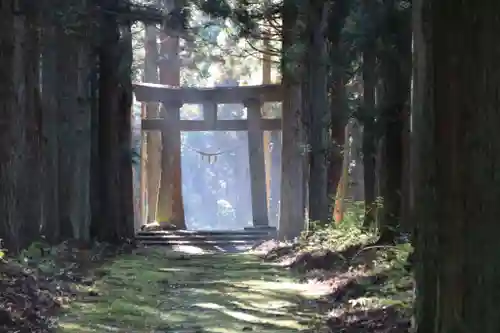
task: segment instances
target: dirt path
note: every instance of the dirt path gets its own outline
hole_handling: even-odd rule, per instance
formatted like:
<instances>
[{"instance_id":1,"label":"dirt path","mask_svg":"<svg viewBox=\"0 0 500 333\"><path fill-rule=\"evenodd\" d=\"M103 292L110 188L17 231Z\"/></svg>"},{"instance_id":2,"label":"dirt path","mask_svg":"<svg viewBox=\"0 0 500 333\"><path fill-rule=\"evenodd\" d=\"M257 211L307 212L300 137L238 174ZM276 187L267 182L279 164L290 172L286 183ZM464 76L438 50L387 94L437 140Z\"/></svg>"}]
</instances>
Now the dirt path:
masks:
<instances>
[{"instance_id":1,"label":"dirt path","mask_svg":"<svg viewBox=\"0 0 500 333\"><path fill-rule=\"evenodd\" d=\"M120 257L101 269L98 273L103 276L94 285L93 290L77 301L72 303L60 319L60 332L70 333L91 332L132 332L136 333L169 332L212 332L216 333L235 332L296 332L320 324L319 312L315 300L321 296L322 291L296 282L289 272L271 264L262 263L257 257L249 254L183 254L158 248Z\"/></svg>"}]
</instances>

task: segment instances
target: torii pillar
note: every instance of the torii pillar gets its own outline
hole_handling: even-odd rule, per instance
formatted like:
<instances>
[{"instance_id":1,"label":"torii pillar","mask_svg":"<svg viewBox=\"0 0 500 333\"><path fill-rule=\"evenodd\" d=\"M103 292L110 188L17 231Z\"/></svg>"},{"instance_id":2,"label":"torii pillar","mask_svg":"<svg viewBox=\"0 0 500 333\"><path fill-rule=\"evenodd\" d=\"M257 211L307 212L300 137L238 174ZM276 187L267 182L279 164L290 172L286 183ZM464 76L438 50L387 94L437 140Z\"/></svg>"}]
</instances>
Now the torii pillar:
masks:
<instances>
[{"instance_id":1,"label":"torii pillar","mask_svg":"<svg viewBox=\"0 0 500 333\"><path fill-rule=\"evenodd\" d=\"M163 105L162 111L164 119L167 119L169 132L162 131L162 146L163 150L161 162L161 179L160 184L157 217L157 222L169 222L176 225L179 229L186 229L182 190L181 154L180 139L180 131L178 126L179 114L181 105ZM160 84L178 87L180 86L180 73L179 40L177 37L167 35L165 31L160 32L160 49L159 78ZM175 6L175 0L168 0L164 2L168 10L173 10Z\"/></svg>"}]
</instances>

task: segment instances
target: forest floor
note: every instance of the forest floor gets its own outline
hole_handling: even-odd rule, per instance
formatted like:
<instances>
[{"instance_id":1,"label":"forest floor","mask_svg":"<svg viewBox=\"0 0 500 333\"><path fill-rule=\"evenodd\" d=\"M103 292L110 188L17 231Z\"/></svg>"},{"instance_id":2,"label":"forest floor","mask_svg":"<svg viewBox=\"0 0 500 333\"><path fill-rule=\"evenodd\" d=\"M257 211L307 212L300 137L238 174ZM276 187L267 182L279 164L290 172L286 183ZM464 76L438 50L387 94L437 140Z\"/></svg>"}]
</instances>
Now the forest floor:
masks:
<instances>
[{"instance_id":1,"label":"forest floor","mask_svg":"<svg viewBox=\"0 0 500 333\"><path fill-rule=\"evenodd\" d=\"M320 319L317 310L310 301L320 296L321 291L297 282L289 273L270 263L262 263L256 256L248 254L207 253L203 254L188 254L161 248L139 249L132 254L123 256L98 270L101 277L92 287L96 294L83 297L72 303L60 318L60 332L71 333L96 332L190 332L219 332L223 333L252 331L259 332L295 332L308 327L311 323Z\"/></svg>"},{"instance_id":2,"label":"forest floor","mask_svg":"<svg viewBox=\"0 0 500 333\"><path fill-rule=\"evenodd\" d=\"M294 245L281 244L271 241L262 244L251 253L189 253L162 248L114 249L106 254L101 248L85 253L64 249L65 258L54 256L33 260L37 268L26 268L30 264L0 263L0 332L55 332L72 333L95 332L135 332L139 333L182 332L190 333L215 332L286 332L399 333L408 332L412 297L412 279L403 267L409 250L407 245L392 247L376 247L359 244L360 235L350 233L347 241L342 230L343 238L329 242L322 238L333 236L319 233Z\"/></svg>"},{"instance_id":3,"label":"forest floor","mask_svg":"<svg viewBox=\"0 0 500 333\"><path fill-rule=\"evenodd\" d=\"M392 247L355 244L333 252L330 246L321 247L316 244L311 246L291 245L280 246L274 242L269 242L261 246L261 258L265 261L275 262L288 269L301 277L300 281L310 286L310 290L320 289L329 291L314 301L321 305L320 310L323 319L320 329L313 332L352 333L405 333L410 332L413 300L413 279L409 272L405 270L406 259L411 249L407 243Z\"/></svg>"}]
</instances>

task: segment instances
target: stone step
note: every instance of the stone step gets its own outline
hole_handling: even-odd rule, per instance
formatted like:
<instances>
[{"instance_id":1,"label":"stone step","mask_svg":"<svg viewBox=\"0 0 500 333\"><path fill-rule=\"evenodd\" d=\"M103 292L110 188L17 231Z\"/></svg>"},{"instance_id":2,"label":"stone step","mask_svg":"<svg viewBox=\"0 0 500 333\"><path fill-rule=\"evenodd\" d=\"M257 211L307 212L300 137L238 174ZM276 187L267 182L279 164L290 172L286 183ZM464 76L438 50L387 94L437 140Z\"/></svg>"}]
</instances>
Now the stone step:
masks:
<instances>
[{"instance_id":1,"label":"stone step","mask_svg":"<svg viewBox=\"0 0 500 333\"><path fill-rule=\"evenodd\" d=\"M248 228L250 229L238 230L180 230L158 231L138 231L136 236L161 235L159 234L168 235L179 235L183 236L192 235L204 236L227 235L267 235L274 234L277 230L274 228Z\"/></svg>"},{"instance_id":2,"label":"stone step","mask_svg":"<svg viewBox=\"0 0 500 333\"><path fill-rule=\"evenodd\" d=\"M261 240L208 240L204 241L196 240L192 241L180 240L139 240L141 244L145 245L154 246L162 245L163 246L170 246L181 245L201 247L214 246L252 246Z\"/></svg>"},{"instance_id":3,"label":"stone step","mask_svg":"<svg viewBox=\"0 0 500 333\"><path fill-rule=\"evenodd\" d=\"M276 231L276 227L270 226L253 226L251 227L244 227L244 230L272 230Z\"/></svg>"},{"instance_id":4,"label":"stone step","mask_svg":"<svg viewBox=\"0 0 500 333\"><path fill-rule=\"evenodd\" d=\"M275 233L275 228L250 228L245 230L186 230L164 231L141 231L136 234L136 240L145 245L160 245L167 246L186 245L200 247L221 246L219 247L236 246L252 246L259 242L271 239Z\"/></svg>"},{"instance_id":5,"label":"stone step","mask_svg":"<svg viewBox=\"0 0 500 333\"><path fill-rule=\"evenodd\" d=\"M200 247L214 247L212 246L226 247L230 246L235 247L249 247L266 240L273 238L276 233L276 229L271 227L264 228L246 228L242 230L182 230L160 231L141 231L136 234L136 240L145 245L152 245L175 246L184 245Z\"/></svg>"},{"instance_id":6,"label":"stone step","mask_svg":"<svg viewBox=\"0 0 500 333\"><path fill-rule=\"evenodd\" d=\"M267 239L271 238L271 235L263 234L217 234L213 235L195 234L189 234L185 235L179 234L144 234L140 233L136 235L136 239L143 240L162 240L166 241L181 240L197 241L214 240L258 240Z\"/></svg>"}]
</instances>

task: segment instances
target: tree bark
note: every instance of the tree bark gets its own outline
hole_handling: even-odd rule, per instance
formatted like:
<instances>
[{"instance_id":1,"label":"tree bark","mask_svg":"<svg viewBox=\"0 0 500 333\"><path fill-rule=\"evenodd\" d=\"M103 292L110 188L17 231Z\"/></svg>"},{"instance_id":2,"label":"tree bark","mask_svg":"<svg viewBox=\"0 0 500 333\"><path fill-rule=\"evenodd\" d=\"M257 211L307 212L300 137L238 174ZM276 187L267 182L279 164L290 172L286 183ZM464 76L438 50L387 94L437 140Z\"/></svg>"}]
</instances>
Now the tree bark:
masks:
<instances>
[{"instance_id":1,"label":"tree bark","mask_svg":"<svg viewBox=\"0 0 500 333\"><path fill-rule=\"evenodd\" d=\"M19 175L21 165L20 154L16 154L16 150L22 148L24 132L22 127L23 117L23 110L20 106L23 100L18 98L17 94L20 83L15 71L21 69L17 66L16 57L16 47L19 42L19 32L16 28L18 24L17 19L14 15L14 7L13 2L7 2L0 7L0 48L3 52L0 52L0 132L0 208L1 215L0 232L4 247L11 251L17 252L21 245L21 210L16 197L19 186L18 180L23 175Z\"/></svg>"},{"instance_id":2,"label":"tree bark","mask_svg":"<svg viewBox=\"0 0 500 333\"><path fill-rule=\"evenodd\" d=\"M65 239L75 239L85 242L90 240L91 207L90 202L91 134L91 122L90 93L87 82L89 74L90 46L81 38L90 26L85 18L79 17L77 21L72 14L76 12L85 12L88 8L86 0L77 0L64 3L62 9L69 14L61 18L57 29L58 53L57 67L58 87L58 122L60 130L58 141L59 150L58 154L59 160L58 170L59 174L58 186L59 190L60 226L61 236Z\"/></svg>"},{"instance_id":3,"label":"tree bark","mask_svg":"<svg viewBox=\"0 0 500 333\"><path fill-rule=\"evenodd\" d=\"M400 223L403 186L402 180L404 160L403 141L403 135L408 102L410 97L411 75L411 40L412 33L410 16L411 10L394 10L394 0L386 0L386 7L390 8L386 21L385 35L381 37L385 45L385 51L381 55L381 92L380 105L384 142L382 150L381 168L385 171L381 195L383 199L383 212L379 224L380 236L379 243L393 243L401 230Z\"/></svg>"},{"instance_id":4,"label":"tree bark","mask_svg":"<svg viewBox=\"0 0 500 333\"><path fill-rule=\"evenodd\" d=\"M40 37L39 28L41 19L39 6L26 7L26 16L24 24L24 42L21 44L23 53L22 57L24 75L23 75L25 94L24 102L25 104L25 130L26 150L24 153L25 174L22 180L22 191L18 198L24 213L23 219L18 222L22 223L22 233L26 241L22 246L27 247L34 241L40 239L40 230L44 220L42 205L42 201L41 182L44 176L42 172L41 139L41 118L42 114L40 94Z\"/></svg>"},{"instance_id":5,"label":"tree bark","mask_svg":"<svg viewBox=\"0 0 500 333\"><path fill-rule=\"evenodd\" d=\"M345 87L345 62L341 40L341 33L346 18L349 13L349 1L344 0L340 0L331 5L328 28L328 39L332 48L330 55L331 74L330 91L331 125L330 131L331 146L329 154L328 179L328 192L331 198L337 199L337 191L342 173L343 161L343 149L344 145L345 129L348 119L348 110L346 102Z\"/></svg>"},{"instance_id":6,"label":"tree bark","mask_svg":"<svg viewBox=\"0 0 500 333\"><path fill-rule=\"evenodd\" d=\"M349 163L355 162L355 165L351 168L349 185L350 193L349 197L351 198L353 202L358 203L364 201L364 173L363 164L361 161L362 135L362 131L360 123L357 119L351 119L349 129L350 127L350 136L352 139L350 146L350 158Z\"/></svg>"},{"instance_id":7,"label":"tree bark","mask_svg":"<svg viewBox=\"0 0 500 333\"><path fill-rule=\"evenodd\" d=\"M295 55L292 49L297 37L297 18L299 10L298 6L294 0L285 0L283 18L283 37L282 80L285 90L282 117L282 171L280 215L278 235L279 239L293 239L299 236L305 225L305 172L304 168L305 152L305 134L302 122L303 118L301 97L300 76L297 72L298 66L303 59L303 55Z\"/></svg>"},{"instance_id":8,"label":"tree bark","mask_svg":"<svg viewBox=\"0 0 500 333\"><path fill-rule=\"evenodd\" d=\"M281 131L271 131L270 134L272 147L271 150L271 157L272 163L271 174L270 203L269 213L270 219L270 225L276 227L278 226L279 220L280 195L281 173L281 162L282 140Z\"/></svg>"},{"instance_id":9,"label":"tree bark","mask_svg":"<svg viewBox=\"0 0 500 333\"><path fill-rule=\"evenodd\" d=\"M42 92L41 96L42 104L41 130L42 134L41 153L43 160L43 176L41 180L42 184L43 198L43 213L44 219L42 229L42 233L50 244L56 244L60 239L59 204L58 187L59 189L59 172L58 163L59 157L58 134L59 128L58 123L57 80L58 76L57 65L57 42L55 20L53 11L45 11L43 15L43 23L41 43L42 57ZM51 0L47 0L43 8L50 8Z\"/></svg>"},{"instance_id":10,"label":"tree bark","mask_svg":"<svg viewBox=\"0 0 500 333\"><path fill-rule=\"evenodd\" d=\"M309 220L327 223L330 219L330 211L331 203L328 190L328 158L330 142L329 134L331 118L331 111L329 107L328 90L327 86L328 64L327 42L326 37L328 15L330 6L327 2L319 1L310 1L308 9L308 47L308 71L307 98L309 119L308 138L310 151L309 156L309 185L308 189L309 209Z\"/></svg>"},{"instance_id":11,"label":"tree bark","mask_svg":"<svg viewBox=\"0 0 500 333\"><path fill-rule=\"evenodd\" d=\"M363 104L361 118L363 125L362 148L363 156L364 178L364 197L365 206L364 227L372 227L376 220L376 171L375 173L376 165L376 127L375 120L376 116L375 99L375 89L377 82L376 70L377 60L377 54L376 39L379 35L378 31L379 29L376 14L377 4L369 0L362 1L363 21L370 25L366 27L365 42L363 46L362 63L363 91Z\"/></svg>"},{"instance_id":12,"label":"tree bark","mask_svg":"<svg viewBox=\"0 0 500 333\"><path fill-rule=\"evenodd\" d=\"M37 26L39 18L39 6L15 8L13 2L7 2L0 7L0 47L2 51L0 57L0 117L0 204L1 210L0 237L3 241L3 246L14 253L28 246L40 237L40 225L42 221L41 198L40 194L41 168L41 162L39 153L40 133L39 68L39 42ZM16 15L20 10L23 15Z\"/></svg>"},{"instance_id":13,"label":"tree bark","mask_svg":"<svg viewBox=\"0 0 500 333\"><path fill-rule=\"evenodd\" d=\"M376 153L375 144L375 93L376 77L375 73L376 59L375 41L370 36L363 54L363 63L362 67L363 73L363 108L362 112L363 132L363 142L362 146L363 154L364 180L365 211L364 226L369 228L375 221L376 210L375 203L376 199L375 186L375 157Z\"/></svg>"},{"instance_id":14,"label":"tree bark","mask_svg":"<svg viewBox=\"0 0 500 333\"><path fill-rule=\"evenodd\" d=\"M98 135L98 148L100 191L99 219L92 221L94 225L92 229L98 239L112 243L121 243L134 236L131 143L131 107L132 89L130 79L130 71L132 59L130 34L129 27L124 27L121 32L114 13L119 4L119 0L108 0L102 4L104 9L100 22L101 41L99 51L99 104Z\"/></svg>"},{"instance_id":15,"label":"tree bark","mask_svg":"<svg viewBox=\"0 0 500 333\"><path fill-rule=\"evenodd\" d=\"M156 220L161 170L161 151L162 147L161 138L161 133L152 131L145 132L146 138L146 162L145 169L147 185L147 222L149 223ZM145 34L145 48L144 77L144 82L158 83L158 65L159 57L157 41L157 28L154 26L147 26ZM146 118L157 118L160 116L158 103L146 103Z\"/></svg>"},{"instance_id":16,"label":"tree bark","mask_svg":"<svg viewBox=\"0 0 500 333\"><path fill-rule=\"evenodd\" d=\"M272 178L271 174L273 166L273 162L270 149L271 145L271 135L272 135L270 131L263 131L263 141L265 161L265 166L267 205L269 218L271 219L270 215L271 207L271 186ZM271 48L269 39L263 39L263 48L264 52L262 55L262 84L272 84L271 72L272 68L272 61ZM262 109L262 116L264 117L269 116L271 112L269 103L265 103L261 105Z\"/></svg>"},{"instance_id":17,"label":"tree bark","mask_svg":"<svg viewBox=\"0 0 500 333\"><path fill-rule=\"evenodd\" d=\"M134 197L132 149L132 115L133 93L131 74L133 61L132 34L131 21L124 21L120 27L120 52L121 56L118 71L120 75L120 82L121 92L119 100L120 107L118 116L119 120L119 143L116 148L120 150L121 154L120 159L120 179L121 187L119 193L120 197L121 210L122 240L128 241L134 237Z\"/></svg>"},{"instance_id":18,"label":"tree bark","mask_svg":"<svg viewBox=\"0 0 500 333\"><path fill-rule=\"evenodd\" d=\"M415 146L418 165L414 170L415 198L414 207L418 231L415 243L417 288L416 320L418 333L473 332L491 333L500 331L500 318L495 308L499 295L498 282L500 278L500 256L498 242L498 226L500 187L500 145L498 131L500 102L498 91L500 74L500 49L496 46L500 22L498 18L500 3L492 2L487 6L477 1L438 1L422 0L416 2L414 9L417 23L415 29L416 53L417 75L418 98L413 114L417 142Z\"/></svg>"}]
</instances>

